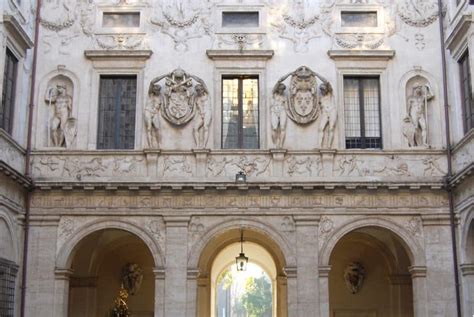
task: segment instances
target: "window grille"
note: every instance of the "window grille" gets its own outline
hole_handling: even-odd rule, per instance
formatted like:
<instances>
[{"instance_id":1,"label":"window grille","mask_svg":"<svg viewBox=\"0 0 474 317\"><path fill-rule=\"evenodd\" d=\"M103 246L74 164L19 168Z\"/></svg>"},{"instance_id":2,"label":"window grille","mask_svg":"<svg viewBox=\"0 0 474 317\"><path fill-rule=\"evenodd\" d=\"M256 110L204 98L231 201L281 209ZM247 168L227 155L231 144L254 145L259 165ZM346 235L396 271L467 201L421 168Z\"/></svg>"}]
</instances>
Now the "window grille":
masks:
<instances>
[{"instance_id":1,"label":"window grille","mask_svg":"<svg viewBox=\"0 0 474 317\"><path fill-rule=\"evenodd\" d=\"M254 77L244 77L225 77L222 81L222 148L229 149L235 148L250 149L259 149L259 87L258 78Z\"/></svg>"},{"instance_id":2,"label":"window grille","mask_svg":"<svg viewBox=\"0 0 474 317\"><path fill-rule=\"evenodd\" d=\"M472 87L470 67L469 59L469 55L467 52L459 61L461 82L462 102L462 111L464 132L466 133L474 127L474 103L472 95Z\"/></svg>"},{"instance_id":3,"label":"window grille","mask_svg":"<svg viewBox=\"0 0 474 317\"><path fill-rule=\"evenodd\" d=\"M344 110L345 120L346 148L382 148L381 130L380 107L379 79L372 77L344 77Z\"/></svg>"},{"instance_id":4,"label":"window grille","mask_svg":"<svg viewBox=\"0 0 474 317\"><path fill-rule=\"evenodd\" d=\"M14 317L15 297L15 282L18 270L18 266L13 262L0 258L0 316L5 317Z\"/></svg>"},{"instance_id":5,"label":"window grille","mask_svg":"<svg viewBox=\"0 0 474 317\"><path fill-rule=\"evenodd\" d=\"M99 104L97 149L134 149L135 131L136 90L136 76L101 76L100 81Z\"/></svg>"},{"instance_id":6,"label":"window grille","mask_svg":"<svg viewBox=\"0 0 474 317\"><path fill-rule=\"evenodd\" d=\"M0 111L0 128L4 129L6 132L11 133L13 124L13 116L15 100L16 80L17 76L17 72L18 60L11 51L7 48L6 53L4 69L4 76L2 94L2 99Z\"/></svg>"}]
</instances>

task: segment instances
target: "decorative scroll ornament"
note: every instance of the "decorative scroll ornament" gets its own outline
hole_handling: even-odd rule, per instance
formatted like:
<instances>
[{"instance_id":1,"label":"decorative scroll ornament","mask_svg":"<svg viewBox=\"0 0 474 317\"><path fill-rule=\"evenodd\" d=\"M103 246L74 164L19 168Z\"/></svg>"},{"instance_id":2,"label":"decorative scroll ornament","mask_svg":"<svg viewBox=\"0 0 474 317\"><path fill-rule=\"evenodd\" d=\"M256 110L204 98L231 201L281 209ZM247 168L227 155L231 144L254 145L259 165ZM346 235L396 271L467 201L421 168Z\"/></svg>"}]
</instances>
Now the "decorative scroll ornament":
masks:
<instances>
[{"instance_id":1,"label":"decorative scroll ornament","mask_svg":"<svg viewBox=\"0 0 474 317\"><path fill-rule=\"evenodd\" d=\"M172 38L175 44L175 49L179 51L187 51L188 47L188 40L195 38L199 38L206 34L209 35L211 34L210 14L213 1L205 1L182 0L175 0L168 4L164 3L160 0L161 5L158 5L159 9L154 15L151 20L151 23L159 27L161 32Z\"/></svg>"},{"instance_id":2,"label":"decorative scroll ornament","mask_svg":"<svg viewBox=\"0 0 474 317\"><path fill-rule=\"evenodd\" d=\"M62 1L45 1L42 5L42 16L40 22L43 27L52 31L57 32L70 27L75 23L77 17L76 6L75 1L68 0Z\"/></svg>"},{"instance_id":3,"label":"decorative scroll ornament","mask_svg":"<svg viewBox=\"0 0 474 317\"><path fill-rule=\"evenodd\" d=\"M426 0L420 1L404 0L399 3L398 8L398 14L402 21L410 26L422 28L430 25L437 20L438 16L438 4L437 0Z\"/></svg>"},{"instance_id":4,"label":"decorative scroll ornament","mask_svg":"<svg viewBox=\"0 0 474 317\"><path fill-rule=\"evenodd\" d=\"M361 263L357 262L353 262L348 265L344 271L344 278L346 285L351 292L352 294L356 294L361 288L366 274L365 270Z\"/></svg>"},{"instance_id":5,"label":"decorative scroll ornament","mask_svg":"<svg viewBox=\"0 0 474 317\"><path fill-rule=\"evenodd\" d=\"M203 80L196 76L190 74L179 68L169 73L155 78L149 85L160 86L160 81L164 79L164 88L161 89L164 102L162 111L161 112L164 119L173 124L179 126L187 124L195 115L197 97L198 97L200 89L206 89L203 85Z\"/></svg>"},{"instance_id":6,"label":"decorative scroll ornament","mask_svg":"<svg viewBox=\"0 0 474 317\"><path fill-rule=\"evenodd\" d=\"M287 78L291 76L289 84L290 87L287 96L288 100L286 110L288 117L295 122L301 124L307 124L317 119L321 112L321 106L319 102L320 98L318 86L318 79L323 82L321 84L329 85L326 79L314 72L309 68L305 66L302 66L293 72L287 74L279 79L275 86L276 87L281 87L282 94L284 91L283 87L285 84L283 83Z\"/></svg>"}]
</instances>

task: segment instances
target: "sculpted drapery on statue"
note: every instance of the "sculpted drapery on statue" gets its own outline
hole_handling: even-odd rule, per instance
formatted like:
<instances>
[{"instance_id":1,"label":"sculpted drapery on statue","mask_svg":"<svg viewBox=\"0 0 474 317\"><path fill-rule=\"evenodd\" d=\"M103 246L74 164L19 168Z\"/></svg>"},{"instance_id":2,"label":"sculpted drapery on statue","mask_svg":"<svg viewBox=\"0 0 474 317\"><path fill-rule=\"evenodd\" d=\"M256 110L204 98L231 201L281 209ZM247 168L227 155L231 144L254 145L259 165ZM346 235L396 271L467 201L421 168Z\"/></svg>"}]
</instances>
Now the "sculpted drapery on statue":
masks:
<instances>
[{"instance_id":1,"label":"sculpted drapery on statue","mask_svg":"<svg viewBox=\"0 0 474 317\"><path fill-rule=\"evenodd\" d=\"M144 118L147 136L148 146L152 148L159 148L160 138L160 130L159 113L161 113L162 117L170 123L179 127L185 125L194 118L196 111L198 116L194 125L193 134L197 147L202 148L206 147L209 136L209 128L211 120L211 107L209 101L209 93L207 87L202 79L196 76L190 74L179 68L171 72L153 79L150 84L147 103L145 107ZM163 86L159 83L163 80Z\"/></svg>"},{"instance_id":2,"label":"sculpted drapery on statue","mask_svg":"<svg viewBox=\"0 0 474 317\"><path fill-rule=\"evenodd\" d=\"M272 138L273 142L277 148L282 148L286 134L287 116L296 123L302 125L311 123L321 117L319 128L319 136L318 140L321 148L331 148L334 137L334 131L337 119L337 111L333 98L332 87L328 81L322 76L311 70L309 67L301 66L296 70L281 77L277 82L272 91L272 101L270 109L271 117ZM284 82L290 77L288 94L286 92L286 86Z\"/></svg>"},{"instance_id":3,"label":"sculpted drapery on statue","mask_svg":"<svg viewBox=\"0 0 474 317\"><path fill-rule=\"evenodd\" d=\"M62 147L71 148L75 140L77 132L76 127L76 119L72 117L72 111L73 101L72 97L68 94L66 84L58 84L53 86L49 86L46 91L45 100L50 109L52 108L52 116L49 129L51 144L56 147Z\"/></svg>"},{"instance_id":4,"label":"sculpted drapery on statue","mask_svg":"<svg viewBox=\"0 0 474 317\"><path fill-rule=\"evenodd\" d=\"M423 84L419 82L415 82L412 87L412 93L407 98L407 115L404 119L403 128L403 134L407 139L409 147L423 146L428 147L428 126L427 119L429 102L434 98L434 96L428 83Z\"/></svg>"}]
</instances>

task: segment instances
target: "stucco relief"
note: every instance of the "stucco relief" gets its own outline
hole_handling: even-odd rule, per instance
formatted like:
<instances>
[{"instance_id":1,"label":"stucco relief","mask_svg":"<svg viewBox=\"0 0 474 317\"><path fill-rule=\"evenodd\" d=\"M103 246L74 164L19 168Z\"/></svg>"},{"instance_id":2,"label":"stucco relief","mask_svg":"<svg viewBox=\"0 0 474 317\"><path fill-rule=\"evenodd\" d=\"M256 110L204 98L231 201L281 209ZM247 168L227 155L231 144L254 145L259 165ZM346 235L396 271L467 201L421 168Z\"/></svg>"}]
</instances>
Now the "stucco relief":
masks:
<instances>
[{"instance_id":1,"label":"stucco relief","mask_svg":"<svg viewBox=\"0 0 474 317\"><path fill-rule=\"evenodd\" d=\"M164 222L162 218L158 218L160 219L152 219L148 221L147 220L146 227L147 231L151 233L154 238L158 243L163 251L164 251L165 247L165 234L166 230Z\"/></svg>"},{"instance_id":2,"label":"stucco relief","mask_svg":"<svg viewBox=\"0 0 474 317\"><path fill-rule=\"evenodd\" d=\"M255 177L268 172L271 161L270 158L266 158L261 156L252 157L243 155L238 157L224 157L220 158L214 157L209 157L207 162L208 176L212 176L216 177L221 176L229 176L233 177L240 171L244 172L248 176Z\"/></svg>"},{"instance_id":3,"label":"stucco relief","mask_svg":"<svg viewBox=\"0 0 474 317\"><path fill-rule=\"evenodd\" d=\"M189 162L187 157L183 155L184 156L165 156L163 164L163 177L174 176L192 176L193 172L191 167L191 163Z\"/></svg>"},{"instance_id":4,"label":"stucco relief","mask_svg":"<svg viewBox=\"0 0 474 317\"><path fill-rule=\"evenodd\" d=\"M319 248L321 248L335 227L334 223L332 219L326 216L323 216L320 221L319 224L319 234L318 238Z\"/></svg>"},{"instance_id":5,"label":"stucco relief","mask_svg":"<svg viewBox=\"0 0 474 317\"><path fill-rule=\"evenodd\" d=\"M287 174L291 177L297 177L304 176L308 177L315 176L320 176L322 170L322 166L320 157L303 156L299 157L293 155L288 157L285 161L286 165L286 170Z\"/></svg>"},{"instance_id":6,"label":"stucco relief","mask_svg":"<svg viewBox=\"0 0 474 317\"><path fill-rule=\"evenodd\" d=\"M58 32L71 27L75 22L77 17L76 13L77 5L77 1L73 0L47 0L42 3L41 20L41 24L43 27L52 31Z\"/></svg>"},{"instance_id":7,"label":"stucco relief","mask_svg":"<svg viewBox=\"0 0 474 317\"><path fill-rule=\"evenodd\" d=\"M414 216L412 217L406 221L405 226L406 229L414 236L421 236L423 232L422 230L422 226L423 227L421 218L416 216Z\"/></svg>"},{"instance_id":8,"label":"stucco relief","mask_svg":"<svg viewBox=\"0 0 474 317\"><path fill-rule=\"evenodd\" d=\"M135 50L140 49L145 50L149 48L146 41L146 36L142 34L95 34L96 45L98 49L113 50Z\"/></svg>"},{"instance_id":9,"label":"stucco relief","mask_svg":"<svg viewBox=\"0 0 474 317\"><path fill-rule=\"evenodd\" d=\"M274 21L270 22L280 38L287 40L293 43L294 52L308 52L308 45L310 41L321 36L322 32L318 22L319 18L319 13L316 3L298 0L288 0L284 6L280 3L273 3L273 1L267 1Z\"/></svg>"},{"instance_id":10,"label":"stucco relief","mask_svg":"<svg viewBox=\"0 0 474 317\"><path fill-rule=\"evenodd\" d=\"M159 0L155 10L151 19L151 23L157 26L160 32L170 37L174 42L174 48L178 51L188 51L188 41L196 38L200 38L206 35L212 36L212 25L210 21L211 11L214 5L213 1L185 0L167 1Z\"/></svg>"},{"instance_id":11,"label":"stucco relief","mask_svg":"<svg viewBox=\"0 0 474 317\"><path fill-rule=\"evenodd\" d=\"M327 35L333 39L334 44L338 47L345 49L367 49L371 50L380 48L386 45L385 40L395 34L397 30L394 5L390 1L386 2L374 0L367 0L363 2L347 0L329 0L321 5L321 21L322 29ZM342 27L340 15L342 9L347 10L351 7L359 11L364 7L370 7L372 11L374 7L380 8L377 14L382 16L377 16L377 27Z\"/></svg>"},{"instance_id":12,"label":"stucco relief","mask_svg":"<svg viewBox=\"0 0 474 317\"><path fill-rule=\"evenodd\" d=\"M119 177L136 176L142 174L146 169L143 157L111 156L104 157L82 156L47 156L43 157L35 157L32 163L33 169L33 173L36 177L63 178L77 180L105 177Z\"/></svg>"},{"instance_id":13,"label":"stucco relief","mask_svg":"<svg viewBox=\"0 0 474 317\"><path fill-rule=\"evenodd\" d=\"M282 221L281 223L281 227L282 231L287 233L291 233L295 231L295 223L292 217L288 216L284 216Z\"/></svg>"},{"instance_id":14,"label":"stucco relief","mask_svg":"<svg viewBox=\"0 0 474 317\"><path fill-rule=\"evenodd\" d=\"M397 12L400 18L403 22L411 26L420 28L421 27L426 27L430 25L437 20L438 16L438 1L436 0L413 1L409 0L402 0L398 2Z\"/></svg>"},{"instance_id":15,"label":"stucco relief","mask_svg":"<svg viewBox=\"0 0 474 317\"><path fill-rule=\"evenodd\" d=\"M6 163L13 168L19 172L24 172L24 157L22 152L17 148L16 148L4 138L0 136L0 160Z\"/></svg>"},{"instance_id":16,"label":"stucco relief","mask_svg":"<svg viewBox=\"0 0 474 317\"><path fill-rule=\"evenodd\" d=\"M219 34L216 36L218 49L237 49L241 51L245 49L262 49L265 39L262 34L235 33L231 34Z\"/></svg>"}]
</instances>

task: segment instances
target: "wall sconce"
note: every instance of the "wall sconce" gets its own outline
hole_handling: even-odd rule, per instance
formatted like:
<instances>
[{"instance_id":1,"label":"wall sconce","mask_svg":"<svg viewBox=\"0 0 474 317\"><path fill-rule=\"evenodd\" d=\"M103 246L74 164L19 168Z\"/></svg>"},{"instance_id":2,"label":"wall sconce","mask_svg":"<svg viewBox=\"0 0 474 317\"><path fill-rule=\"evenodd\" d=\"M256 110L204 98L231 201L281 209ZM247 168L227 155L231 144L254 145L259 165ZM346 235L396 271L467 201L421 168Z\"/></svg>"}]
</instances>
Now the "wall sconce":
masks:
<instances>
[{"instance_id":1,"label":"wall sconce","mask_svg":"<svg viewBox=\"0 0 474 317\"><path fill-rule=\"evenodd\" d=\"M237 271L246 271L247 266L249 258L245 256L245 254L243 251L243 229L241 229L241 241L240 239L241 245L241 251L238 257L236 257L236 261Z\"/></svg>"},{"instance_id":2,"label":"wall sconce","mask_svg":"<svg viewBox=\"0 0 474 317\"><path fill-rule=\"evenodd\" d=\"M237 173L235 178L235 182L238 183L246 183L246 175L241 171Z\"/></svg>"}]
</instances>

